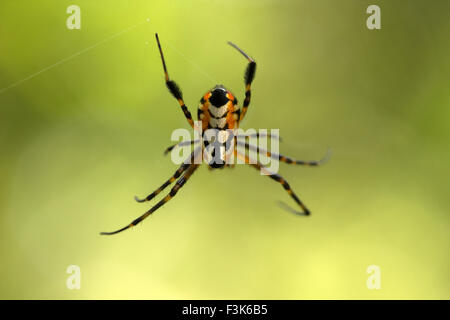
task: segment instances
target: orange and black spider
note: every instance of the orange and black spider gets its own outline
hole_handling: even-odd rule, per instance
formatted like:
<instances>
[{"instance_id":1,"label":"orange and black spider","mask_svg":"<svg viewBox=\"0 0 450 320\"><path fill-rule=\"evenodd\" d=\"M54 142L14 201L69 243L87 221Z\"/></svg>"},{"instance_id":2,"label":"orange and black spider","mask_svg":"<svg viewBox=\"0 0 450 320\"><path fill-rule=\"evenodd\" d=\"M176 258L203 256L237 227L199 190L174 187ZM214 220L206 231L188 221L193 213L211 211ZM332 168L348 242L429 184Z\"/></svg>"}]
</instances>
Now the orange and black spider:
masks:
<instances>
[{"instance_id":1,"label":"orange and black spider","mask_svg":"<svg viewBox=\"0 0 450 320\"><path fill-rule=\"evenodd\" d=\"M245 97L242 108L238 107L238 102L234 95L222 85L217 85L206 93L201 99L198 109L198 118L201 122L202 132L209 129L215 129L219 135L224 134L228 139L234 139L234 145L239 145L247 150L259 151L268 157L290 164L313 166L317 166L324 162L325 158L318 161L309 161L295 160L285 156L269 152L246 142L239 142L233 134L245 116L251 99L251 85L255 75L256 67L256 62L235 44L227 42L238 51L249 61L244 77L245 83ZM196 160L208 146L206 139L202 139L200 146L195 148L190 156L175 172L171 177L152 193L143 199L135 198L139 202L150 201L167 187L176 181L175 185L167 195L155 205L142 215L126 226L114 232L102 232L101 235L114 235L138 224L174 197L194 173L200 165ZM232 153L249 165L263 172L281 185L302 210L299 214L308 215L311 213L293 191L286 180L281 176L270 171L258 161L251 161L248 156L239 152L235 147ZM178 102L190 126L195 129L192 116L185 104L181 90L174 81L170 80L159 39L157 34L155 34L162 61L165 77L166 86L172 95ZM211 154L212 160L207 162L210 169L214 169L232 165L226 164L227 150L225 150L225 141L219 142L215 143L222 143L223 148L214 148ZM198 144L199 140L191 140L178 143L166 149L166 154L175 147ZM253 137L260 137L257 132ZM219 150L219 155L214 153Z\"/></svg>"}]
</instances>

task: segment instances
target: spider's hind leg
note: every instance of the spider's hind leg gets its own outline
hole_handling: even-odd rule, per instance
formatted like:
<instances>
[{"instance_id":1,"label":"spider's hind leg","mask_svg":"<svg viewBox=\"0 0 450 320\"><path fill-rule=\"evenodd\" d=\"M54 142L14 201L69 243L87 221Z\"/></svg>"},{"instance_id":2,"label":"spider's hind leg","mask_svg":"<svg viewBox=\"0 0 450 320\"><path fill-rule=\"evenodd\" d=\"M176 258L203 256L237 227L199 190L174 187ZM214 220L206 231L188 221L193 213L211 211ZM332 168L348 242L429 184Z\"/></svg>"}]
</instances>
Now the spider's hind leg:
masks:
<instances>
[{"instance_id":1,"label":"spider's hind leg","mask_svg":"<svg viewBox=\"0 0 450 320\"><path fill-rule=\"evenodd\" d=\"M251 85L253 81L255 75L256 69L256 63L253 58L252 58L236 45L234 43L228 42L229 46L230 45L241 53L249 62L247 66L247 68L244 75L245 87L245 98L244 100L242 109L240 113L239 122L240 123L243 119L244 118L251 100Z\"/></svg>"},{"instance_id":2,"label":"spider's hind leg","mask_svg":"<svg viewBox=\"0 0 450 320\"><path fill-rule=\"evenodd\" d=\"M180 88L176 82L172 80L170 80L167 69L163 53L157 32L155 35L161 58L163 66L165 77L166 86L172 95L178 102L188 122L193 129L194 127L194 123L192 117L192 116L184 102L182 92Z\"/></svg>"}]
</instances>

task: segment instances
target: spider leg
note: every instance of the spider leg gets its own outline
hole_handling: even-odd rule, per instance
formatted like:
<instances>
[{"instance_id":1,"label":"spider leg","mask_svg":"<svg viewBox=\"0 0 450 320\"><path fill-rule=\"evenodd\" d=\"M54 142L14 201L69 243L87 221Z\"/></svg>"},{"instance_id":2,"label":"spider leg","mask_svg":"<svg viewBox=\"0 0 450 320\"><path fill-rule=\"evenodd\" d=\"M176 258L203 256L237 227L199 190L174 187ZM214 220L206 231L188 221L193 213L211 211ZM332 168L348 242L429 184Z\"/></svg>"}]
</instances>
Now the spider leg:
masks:
<instances>
[{"instance_id":1,"label":"spider leg","mask_svg":"<svg viewBox=\"0 0 450 320\"><path fill-rule=\"evenodd\" d=\"M277 174L271 172L264 166L258 162L254 163L250 163L250 159L247 155L243 155L239 152L235 151L236 156L244 160L246 164L248 164L257 169L265 173L272 179L276 181L281 184L286 191L291 197L300 207L302 210L301 212L291 209L291 210L297 214L304 215L310 215L310 212L297 196L291 188L287 181L281 176Z\"/></svg>"},{"instance_id":2,"label":"spider leg","mask_svg":"<svg viewBox=\"0 0 450 320\"><path fill-rule=\"evenodd\" d=\"M175 81L170 80L165 62L162 50L157 32L155 35L162 61L165 77L166 85L172 95L176 98L179 103L182 110L183 111L186 118L191 127L194 128L194 124L191 113L190 113L185 104L183 99L182 92L178 85L177 85Z\"/></svg>"},{"instance_id":3,"label":"spider leg","mask_svg":"<svg viewBox=\"0 0 450 320\"><path fill-rule=\"evenodd\" d=\"M239 122L240 123L243 119L244 118L251 100L251 84L254 78L256 69L256 62L241 49L237 46L234 44L230 42L227 43L230 45L240 52L249 62L249 63L245 72L244 78L245 82L245 98L243 103L243 107L240 113Z\"/></svg>"},{"instance_id":4,"label":"spider leg","mask_svg":"<svg viewBox=\"0 0 450 320\"><path fill-rule=\"evenodd\" d=\"M175 185L167 195L149 210L145 213L136 219L128 225L118 230L111 232L101 232L100 235L111 235L119 233L138 224L145 219L151 214L161 207L176 195L179 189L182 188L192 175L199 166L198 164L193 164L188 167L183 175L177 181Z\"/></svg>"},{"instance_id":5,"label":"spider leg","mask_svg":"<svg viewBox=\"0 0 450 320\"><path fill-rule=\"evenodd\" d=\"M135 195L135 200L140 203L146 202L151 200L168 186L181 176L182 173L186 171L190 164L183 163L176 171L168 180L152 193L145 198L141 199L136 196Z\"/></svg>"},{"instance_id":6,"label":"spider leg","mask_svg":"<svg viewBox=\"0 0 450 320\"><path fill-rule=\"evenodd\" d=\"M172 177L171 177L157 189L152 193L145 198L144 199L140 199L136 196L135 195L135 200L140 203L144 202L149 201L152 199L181 176L182 173L185 172L193 161L200 148L199 148L193 151L188 159L190 160L185 161L175 172Z\"/></svg>"},{"instance_id":7,"label":"spider leg","mask_svg":"<svg viewBox=\"0 0 450 320\"><path fill-rule=\"evenodd\" d=\"M245 148L265 155L270 158L279 160L288 164L302 165L309 166L318 166L323 164L328 161L331 155L331 152L329 148L327 152L323 158L319 160L308 161L292 159L292 158L280 154L272 153L265 149L259 148L259 146L253 146L246 142L247 143L238 142L239 147L240 146L245 146Z\"/></svg>"},{"instance_id":8,"label":"spider leg","mask_svg":"<svg viewBox=\"0 0 450 320\"><path fill-rule=\"evenodd\" d=\"M231 159L231 155L232 153L228 153L225 156L225 164L226 162L225 166L229 168L233 168L235 167L235 163L233 162L232 164ZM234 139L234 149L232 150L236 150L236 139ZM233 155L234 153L233 151Z\"/></svg>"},{"instance_id":9,"label":"spider leg","mask_svg":"<svg viewBox=\"0 0 450 320\"><path fill-rule=\"evenodd\" d=\"M200 142L200 140L187 140L170 146L164 151L164 155L166 155L176 147L186 146L190 144L191 146L195 144L196 143Z\"/></svg>"},{"instance_id":10,"label":"spider leg","mask_svg":"<svg viewBox=\"0 0 450 320\"><path fill-rule=\"evenodd\" d=\"M247 135L245 134L239 135L239 134L235 137L241 138L239 137L251 138L255 138L253 137L259 138L261 137L268 138L266 137L278 139L281 143L283 139L277 135L273 135L269 132L267 133L262 134L260 133L255 133Z\"/></svg>"}]
</instances>

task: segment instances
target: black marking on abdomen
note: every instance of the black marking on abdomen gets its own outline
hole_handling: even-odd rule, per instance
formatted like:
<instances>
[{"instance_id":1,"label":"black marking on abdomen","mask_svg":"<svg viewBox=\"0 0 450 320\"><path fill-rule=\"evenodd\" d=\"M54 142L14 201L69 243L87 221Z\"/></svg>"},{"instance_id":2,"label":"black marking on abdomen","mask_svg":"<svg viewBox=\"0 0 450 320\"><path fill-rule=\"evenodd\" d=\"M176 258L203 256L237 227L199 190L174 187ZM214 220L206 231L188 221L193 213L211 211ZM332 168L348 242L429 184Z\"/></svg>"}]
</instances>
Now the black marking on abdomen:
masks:
<instances>
[{"instance_id":1,"label":"black marking on abdomen","mask_svg":"<svg viewBox=\"0 0 450 320\"><path fill-rule=\"evenodd\" d=\"M227 90L221 86L216 86L211 92L211 97L210 95L209 102L213 105L219 107L225 105L229 100L227 96Z\"/></svg>"}]
</instances>

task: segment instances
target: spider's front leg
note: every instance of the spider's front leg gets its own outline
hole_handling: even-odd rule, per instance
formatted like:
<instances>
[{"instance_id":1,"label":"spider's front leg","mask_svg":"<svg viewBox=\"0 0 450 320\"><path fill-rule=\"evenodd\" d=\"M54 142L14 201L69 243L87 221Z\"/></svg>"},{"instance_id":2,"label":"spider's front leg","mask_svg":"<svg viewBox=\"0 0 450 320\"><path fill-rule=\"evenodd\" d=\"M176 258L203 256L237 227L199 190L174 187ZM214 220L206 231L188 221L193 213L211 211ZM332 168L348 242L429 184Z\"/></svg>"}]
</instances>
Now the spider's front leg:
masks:
<instances>
[{"instance_id":1,"label":"spider's front leg","mask_svg":"<svg viewBox=\"0 0 450 320\"><path fill-rule=\"evenodd\" d=\"M200 142L200 140L196 139L198 140L188 140L180 142L176 144L170 146L164 151L164 155L166 155L174 149L174 148L179 147L190 145L192 146L193 145Z\"/></svg>"},{"instance_id":2,"label":"spider's front leg","mask_svg":"<svg viewBox=\"0 0 450 320\"><path fill-rule=\"evenodd\" d=\"M175 196L178 191L188 180L199 166L199 164L196 164L196 160L201 154L201 148L197 148L190 156L180 167L171 178L164 183L161 187L156 190L151 194L142 200L136 198L137 202L142 202L149 201L163 190L179 177L175 185L167 195L154 206L140 217L136 219L128 225L120 229L113 232L101 232L100 235L111 235L116 234L136 225L146 218L151 214L158 209Z\"/></svg>"},{"instance_id":3,"label":"spider's front leg","mask_svg":"<svg viewBox=\"0 0 450 320\"><path fill-rule=\"evenodd\" d=\"M145 219L154 212L161 207L176 195L178 191L182 188L192 175L199 166L198 164L191 164L185 171L185 172L177 181L175 185L171 190L169 194L168 194L154 206L149 210L138 218L136 219L128 225L118 230L111 232L101 232L100 235L113 235L121 232L134 226L135 226Z\"/></svg>"},{"instance_id":4,"label":"spider's front leg","mask_svg":"<svg viewBox=\"0 0 450 320\"><path fill-rule=\"evenodd\" d=\"M241 159L245 161L245 163L250 165L259 170L265 173L272 179L276 181L281 184L286 191L291 197L300 207L303 210L300 212L290 208L294 212L301 215L310 215L310 211L302 202L294 192L291 188L287 181L281 176L277 174L271 172L264 166L260 163L256 161L256 163L252 163L252 162L248 156L235 151L235 155Z\"/></svg>"},{"instance_id":5,"label":"spider's front leg","mask_svg":"<svg viewBox=\"0 0 450 320\"><path fill-rule=\"evenodd\" d=\"M198 148L192 152L189 157L175 172L170 178L157 189L152 193L145 198L143 199L139 199L139 198L135 196L135 200L138 202L144 202L149 201L152 199L162 191L168 186L181 176L181 174L187 170L192 163L194 163L194 159L199 156L200 150L200 148ZM186 142L188 141L183 141Z\"/></svg>"},{"instance_id":6,"label":"spider's front leg","mask_svg":"<svg viewBox=\"0 0 450 320\"><path fill-rule=\"evenodd\" d=\"M251 138L258 138L256 139L263 138L273 138L278 139L281 143L283 140L280 136L273 134L272 134L269 132L266 133L259 133L243 134L239 134L238 133L237 138L246 138L244 139Z\"/></svg>"}]
</instances>

